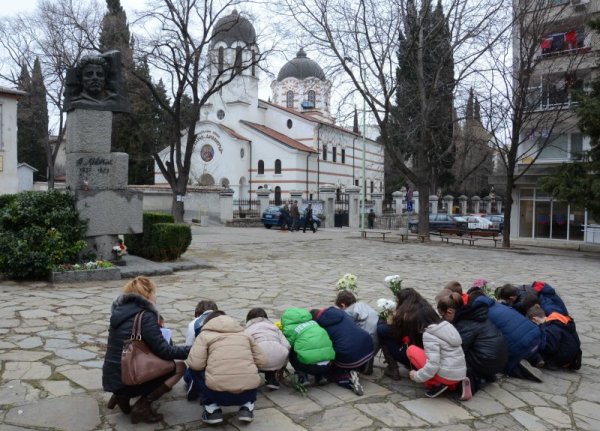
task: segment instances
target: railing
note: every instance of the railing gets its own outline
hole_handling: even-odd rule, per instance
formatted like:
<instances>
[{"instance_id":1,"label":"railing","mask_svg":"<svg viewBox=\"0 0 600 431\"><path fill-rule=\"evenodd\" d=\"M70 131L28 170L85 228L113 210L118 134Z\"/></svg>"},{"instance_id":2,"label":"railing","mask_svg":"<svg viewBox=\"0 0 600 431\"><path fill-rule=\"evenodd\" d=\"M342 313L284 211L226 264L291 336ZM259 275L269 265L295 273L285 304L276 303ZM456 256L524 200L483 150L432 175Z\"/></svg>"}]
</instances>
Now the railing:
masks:
<instances>
[{"instance_id":1,"label":"railing","mask_svg":"<svg viewBox=\"0 0 600 431\"><path fill-rule=\"evenodd\" d=\"M257 200L239 199L237 200L233 200L233 218L253 218L260 217L260 202Z\"/></svg>"}]
</instances>

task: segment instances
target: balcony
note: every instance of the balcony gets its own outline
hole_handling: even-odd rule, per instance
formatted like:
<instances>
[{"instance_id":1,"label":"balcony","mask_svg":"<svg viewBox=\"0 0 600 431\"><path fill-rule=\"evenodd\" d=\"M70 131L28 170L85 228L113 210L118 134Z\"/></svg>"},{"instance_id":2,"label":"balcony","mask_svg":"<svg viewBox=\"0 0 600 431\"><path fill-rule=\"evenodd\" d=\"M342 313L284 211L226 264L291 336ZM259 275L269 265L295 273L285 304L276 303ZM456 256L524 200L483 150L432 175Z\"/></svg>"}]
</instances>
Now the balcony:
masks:
<instances>
[{"instance_id":1,"label":"balcony","mask_svg":"<svg viewBox=\"0 0 600 431\"><path fill-rule=\"evenodd\" d=\"M589 76L579 78L572 74L558 75L546 75L541 77L539 85L530 87L527 96L527 104L530 109L536 111L570 108L579 105L578 95L588 92L590 83Z\"/></svg>"}]
</instances>

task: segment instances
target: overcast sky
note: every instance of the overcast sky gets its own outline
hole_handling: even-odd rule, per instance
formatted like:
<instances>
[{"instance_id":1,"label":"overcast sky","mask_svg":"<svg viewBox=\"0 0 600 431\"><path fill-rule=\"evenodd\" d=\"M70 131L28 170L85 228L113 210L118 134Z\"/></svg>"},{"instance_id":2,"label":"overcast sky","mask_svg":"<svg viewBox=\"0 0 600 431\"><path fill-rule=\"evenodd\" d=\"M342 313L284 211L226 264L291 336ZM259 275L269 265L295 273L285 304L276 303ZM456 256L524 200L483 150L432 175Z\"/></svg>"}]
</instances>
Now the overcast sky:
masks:
<instances>
[{"instance_id":1,"label":"overcast sky","mask_svg":"<svg viewBox=\"0 0 600 431\"><path fill-rule=\"evenodd\" d=\"M2 8L0 11L0 16L12 15L12 14L20 12L29 12L35 9L38 0L2 0ZM142 8L144 4L144 0L121 0L121 4L129 16L134 10ZM103 3L105 3L101 0L98 0Z\"/></svg>"}]
</instances>

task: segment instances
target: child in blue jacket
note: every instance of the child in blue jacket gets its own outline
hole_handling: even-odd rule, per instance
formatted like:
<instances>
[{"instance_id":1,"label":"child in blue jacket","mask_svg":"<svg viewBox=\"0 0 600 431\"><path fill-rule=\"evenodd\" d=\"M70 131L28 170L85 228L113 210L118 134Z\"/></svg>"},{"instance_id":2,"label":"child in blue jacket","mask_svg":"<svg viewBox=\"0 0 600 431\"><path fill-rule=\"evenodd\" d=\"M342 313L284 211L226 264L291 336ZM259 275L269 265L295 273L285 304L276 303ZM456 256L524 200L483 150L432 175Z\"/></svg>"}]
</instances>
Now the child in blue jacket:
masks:
<instances>
[{"instance_id":1,"label":"child in blue jacket","mask_svg":"<svg viewBox=\"0 0 600 431\"><path fill-rule=\"evenodd\" d=\"M576 329L575 323L571 317L555 312L547 316L541 306L535 305L528 310L527 317L539 326L542 336L539 351L545 362L546 367L550 369L562 368L577 369L581 368L581 360L582 356L581 345Z\"/></svg>"},{"instance_id":2,"label":"child in blue jacket","mask_svg":"<svg viewBox=\"0 0 600 431\"><path fill-rule=\"evenodd\" d=\"M330 377L339 385L351 389L358 395L363 395L363 390L358 377L358 372L364 370L373 356L374 352L373 342L371 336L357 325L349 315L339 308L333 306L319 310L311 310L314 320L326 330L332 342L335 353L335 359L330 367Z\"/></svg>"}]
</instances>

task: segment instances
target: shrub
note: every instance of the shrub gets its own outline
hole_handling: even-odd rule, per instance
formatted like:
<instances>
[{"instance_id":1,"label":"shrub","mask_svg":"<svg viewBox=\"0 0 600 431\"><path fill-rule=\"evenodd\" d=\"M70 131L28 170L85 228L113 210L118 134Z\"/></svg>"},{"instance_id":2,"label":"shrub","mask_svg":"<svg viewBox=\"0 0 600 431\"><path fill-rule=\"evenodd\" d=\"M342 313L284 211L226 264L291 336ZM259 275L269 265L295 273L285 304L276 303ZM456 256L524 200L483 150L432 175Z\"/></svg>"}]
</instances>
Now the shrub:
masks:
<instances>
[{"instance_id":1,"label":"shrub","mask_svg":"<svg viewBox=\"0 0 600 431\"><path fill-rule=\"evenodd\" d=\"M174 223L174 217L170 214L151 212L144 212L143 217L143 233L137 234L126 234L124 240L129 253L135 255L148 258L157 254L159 250L148 250L150 243L149 239L152 235L152 229L155 224L160 223Z\"/></svg>"},{"instance_id":2,"label":"shrub","mask_svg":"<svg viewBox=\"0 0 600 431\"><path fill-rule=\"evenodd\" d=\"M143 234L125 235L125 242L127 245L129 253L149 259L158 261L173 260L178 259L187 249L191 242L191 229L188 225L182 224L174 224L174 217L170 214L147 212L143 214Z\"/></svg>"},{"instance_id":3,"label":"shrub","mask_svg":"<svg viewBox=\"0 0 600 431\"><path fill-rule=\"evenodd\" d=\"M156 254L151 258L162 261L169 260L177 260L185 252L191 243L191 229L189 225L184 224L162 223L153 225L152 235L150 239L150 247Z\"/></svg>"},{"instance_id":4,"label":"shrub","mask_svg":"<svg viewBox=\"0 0 600 431\"><path fill-rule=\"evenodd\" d=\"M52 267L62 264L76 262L78 254L86 245L84 238L87 223L80 221L74 198L71 194L54 191L47 192L23 192L0 200L0 271L15 279L42 279L47 277Z\"/></svg>"}]
</instances>

